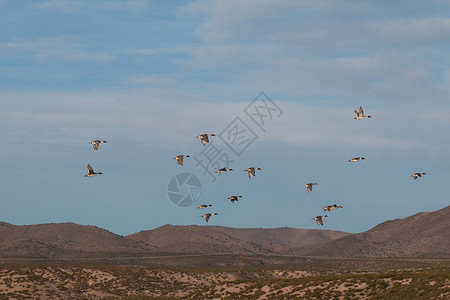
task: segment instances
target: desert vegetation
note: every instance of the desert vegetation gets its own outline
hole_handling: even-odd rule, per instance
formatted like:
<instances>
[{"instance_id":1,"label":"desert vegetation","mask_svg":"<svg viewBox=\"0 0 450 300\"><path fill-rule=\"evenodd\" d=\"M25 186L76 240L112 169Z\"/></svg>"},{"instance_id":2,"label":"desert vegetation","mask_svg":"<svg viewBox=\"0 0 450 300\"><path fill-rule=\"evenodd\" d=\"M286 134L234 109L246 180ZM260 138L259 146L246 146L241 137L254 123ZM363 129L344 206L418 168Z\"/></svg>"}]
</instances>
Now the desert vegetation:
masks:
<instances>
[{"instance_id":1,"label":"desert vegetation","mask_svg":"<svg viewBox=\"0 0 450 300\"><path fill-rule=\"evenodd\" d=\"M358 299L362 298L377 299L448 299L450 295L450 266L448 261L418 261L383 260L379 261L348 260L331 264L326 269L324 261L295 266L253 266L245 267L243 271L226 267L178 269L170 269L146 267L116 266L82 266L52 265L4 266L0 267L0 299L178 299Z\"/></svg>"}]
</instances>

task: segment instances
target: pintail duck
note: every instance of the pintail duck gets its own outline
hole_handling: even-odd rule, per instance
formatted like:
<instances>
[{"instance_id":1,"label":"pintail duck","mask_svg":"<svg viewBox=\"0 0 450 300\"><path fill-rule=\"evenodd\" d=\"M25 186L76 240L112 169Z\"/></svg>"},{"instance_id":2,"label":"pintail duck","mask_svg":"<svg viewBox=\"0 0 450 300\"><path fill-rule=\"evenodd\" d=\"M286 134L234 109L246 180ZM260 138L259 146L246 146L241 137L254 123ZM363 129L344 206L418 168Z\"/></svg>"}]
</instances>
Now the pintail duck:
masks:
<instances>
[{"instance_id":1,"label":"pintail duck","mask_svg":"<svg viewBox=\"0 0 450 300\"><path fill-rule=\"evenodd\" d=\"M181 165L183 165L183 158L187 157L191 157L188 155L179 155L175 157L172 159L176 159L178 164Z\"/></svg>"},{"instance_id":2,"label":"pintail duck","mask_svg":"<svg viewBox=\"0 0 450 300\"><path fill-rule=\"evenodd\" d=\"M106 141L94 140L96 141L91 141L90 144L92 144L94 149L94 150L98 150L99 148L100 143L107 143L107 141Z\"/></svg>"},{"instance_id":3,"label":"pintail duck","mask_svg":"<svg viewBox=\"0 0 450 300\"><path fill-rule=\"evenodd\" d=\"M87 167L89 171L89 173L83 176L86 177L93 177L99 174L102 174L102 172L95 173L93 169L90 165L89 163Z\"/></svg>"},{"instance_id":4,"label":"pintail duck","mask_svg":"<svg viewBox=\"0 0 450 300\"><path fill-rule=\"evenodd\" d=\"M426 175L426 173L415 173L410 176L413 177L415 181L418 177L422 177L422 175Z\"/></svg>"},{"instance_id":5,"label":"pintail duck","mask_svg":"<svg viewBox=\"0 0 450 300\"><path fill-rule=\"evenodd\" d=\"M224 167L225 168L220 169L214 172L217 173L223 173L234 170L232 169L228 169Z\"/></svg>"},{"instance_id":6,"label":"pintail duck","mask_svg":"<svg viewBox=\"0 0 450 300\"><path fill-rule=\"evenodd\" d=\"M201 205L196 208L201 209L202 209L213 206L211 205Z\"/></svg>"},{"instance_id":7,"label":"pintail duck","mask_svg":"<svg viewBox=\"0 0 450 300\"><path fill-rule=\"evenodd\" d=\"M311 192L312 190L312 186L314 185L318 185L318 183L308 183L303 186L307 187L308 192Z\"/></svg>"},{"instance_id":8,"label":"pintail duck","mask_svg":"<svg viewBox=\"0 0 450 300\"><path fill-rule=\"evenodd\" d=\"M359 112L356 110L353 111L355 112L357 116L353 119L359 120L367 118L371 118L371 116L366 116L364 115L364 111L362 107L363 106L360 106L359 111Z\"/></svg>"},{"instance_id":9,"label":"pintail duck","mask_svg":"<svg viewBox=\"0 0 450 300\"><path fill-rule=\"evenodd\" d=\"M250 168L243 170L248 172L248 175L251 180L252 176L256 176L255 171L257 170L261 170L263 169L259 168L252 167Z\"/></svg>"},{"instance_id":10,"label":"pintail duck","mask_svg":"<svg viewBox=\"0 0 450 300\"><path fill-rule=\"evenodd\" d=\"M311 219L317 220L316 221L317 225L322 225L323 227L323 222L322 218L327 217L329 216L326 215L322 215L324 216L315 216L317 217Z\"/></svg>"},{"instance_id":11,"label":"pintail duck","mask_svg":"<svg viewBox=\"0 0 450 300\"><path fill-rule=\"evenodd\" d=\"M353 158L349 160L347 161L349 162L356 162L361 160L365 160L365 158L363 157L355 157L357 158Z\"/></svg>"},{"instance_id":12,"label":"pintail duck","mask_svg":"<svg viewBox=\"0 0 450 300\"><path fill-rule=\"evenodd\" d=\"M231 196L226 199L230 199L233 204L235 201L238 201L238 198L242 198L242 196Z\"/></svg>"},{"instance_id":13,"label":"pintail duck","mask_svg":"<svg viewBox=\"0 0 450 300\"><path fill-rule=\"evenodd\" d=\"M337 206L337 204L333 204L335 205L330 205L322 207L323 210L326 211L334 210L338 208L343 208L343 206Z\"/></svg>"},{"instance_id":14,"label":"pintail duck","mask_svg":"<svg viewBox=\"0 0 450 300\"><path fill-rule=\"evenodd\" d=\"M203 215L200 217L204 217L206 222L208 222L210 217L214 215L218 215L219 214L215 213L210 214L212 213L208 213Z\"/></svg>"},{"instance_id":15,"label":"pintail duck","mask_svg":"<svg viewBox=\"0 0 450 300\"><path fill-rule=\"evenodd\" d=\"M203 146L206 146L206 143L209 143L209 136L217 136L214 134L202 134L198 136L195 137L201 139L201 144L202 142Z\"/></svg>"}]
</instances>

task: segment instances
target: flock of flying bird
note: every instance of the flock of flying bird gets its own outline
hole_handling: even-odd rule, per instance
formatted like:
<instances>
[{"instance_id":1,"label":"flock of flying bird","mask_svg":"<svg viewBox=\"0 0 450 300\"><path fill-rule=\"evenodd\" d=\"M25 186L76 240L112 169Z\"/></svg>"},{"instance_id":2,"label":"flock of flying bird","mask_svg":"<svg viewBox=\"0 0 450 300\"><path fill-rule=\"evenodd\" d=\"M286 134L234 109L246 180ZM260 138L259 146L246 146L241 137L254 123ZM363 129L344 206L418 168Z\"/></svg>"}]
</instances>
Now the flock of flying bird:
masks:
<instances>
[{"instance_id":1,"label":"flock of flying bird","mask_svg":"<svg viewBox=\"0 0 450 300\"><path fill-rule=\"evenodd\" d=\"M209 137L217 135L214 134L202 134L195 137L200 139L203 146L209 143ZM355 110L354 111L357 116L353 119L359 120L368 118L372 117L364 115L364 111L361 105L359 111ZM258 167L251 167L244 170L248 173L248 177L251 178L256 175L256 170L263 170ZM102 172L95 172L89 163L87 167L89 172L89 173L83 176L88 177L93 177L97 175L102 174ZM328 212L340 208L344 207L340 205L335 204L322 207L323 210ZM188 158L191 156L187 155L180 154L172 159L176 159L178 164L182 166L184 158ZM93 150L99 150L100 143L107 143L107 141L95 140L89 143L93 145ZM317 225L323 225L323 218L328 217L328 215L321 215L311 218L316 221ZM206 213L200 217L204 217L206 222L209 222L210 217L219 214L215 213ZM311 192L314 185L318 185L318 183L308 183L304 185L307 189L308 192ZM214 172L219 174L223 173L233 171L233 169L229 169L225 167ZM415 181L419 177L427 174L422 172L418 172L411 175ZM233 203L243 196L234 195L227 198ZM366 159L363 157L355 157L347 161L350 162L356 162ZM199 209L203 209L213 206L210 204L204 204L197 207Z\"/></svg>"},{"instance_id":2,"label":"flock of flying bird","mask_svg":"<svg viewBox=\"0 0 450 300\"><path fill-rule=\"evenodd\" d=\"M360 120L368 118L372 118L372 117L368 115L369 116L364 115L364 111L362 107L363 106L359 106L359 111L355 110L354 111L356 115L357 116L353 119ZM336 204L332 204L334 205L328 205L321 208L325 211L329 211L334 210L340 208L344 207ZM316 221L317 225L322 225L323 227L323 218L328 217L328 215L320 215L313 218L312 219ZM313 185L318 185L318 183L308 183L304 186L307 188L308 192L311 192L312 190ZM350 162L357 162L366 159L363 157L356 157L349 160L347 161ZM426 175L426 173L422 173L418 172L411 175L414 179L415 181L418 177L422 177L422 175Z\"/></svg>"},{"instance_id":3,"label":"flock of flying bird","mask_svg":"<svg viewBox=\"0 0 450 300\"><path fill-rule=\"evenodd\" d=\"M372 118L373 117L364 115L364 111L362 107L363 106L359 106L359 111L355 110L354 111L356 115L357 116L353 119L360 120L368 118ZM334 205L328 205L321 208L325 211L329 211L333 210L344 207L336 204L332 204ZM316 223L323 226L323 218L328 217L328 215L321 215L314 217L313 220L316 220ZM304 186L307 188L308 192L312 192L312 186L314 185L318 185L318 183L309 183ZM356 157L349 160L347 161L350 162L357 162L366 159L363 157ZM426 173L422 173L418 172L411 175L414 179L415 181L418 177L422 177L422 175L426 175Z\"/></svg>"},{"instance_id":4,"label":"flock of flying bird","mask_svg":"<svg viewBox=\"0 0 450 300\"><path fill-rule=\"evenodd\" d=\"M206 146L207 143L209 143L209 137L213 136L217 136L214 134L202 134L198 136L195 137L200 139L203 146ZM248 173L248 177L251 179L254 176L256 176L256 171L261 170L263 170L261 168L257 167L250 167L244 170ZM181 154L173 158L177 160L178 165L183 165L183 159L191 156L187 155L183 155ZM224 167L214 172L220 174L228 172L233 171L233 169ZM206 213L200 217L204 217L206 222L209 222L210 217L215 215L219 215L216 213ZM237 202L239 198L243 198L242 197L241 195L235 195L228 197L232 203ZM197 207L198 209L202 209L207 208L213 206L209 204L204 204Z\"/></svg>"}]
</instances>

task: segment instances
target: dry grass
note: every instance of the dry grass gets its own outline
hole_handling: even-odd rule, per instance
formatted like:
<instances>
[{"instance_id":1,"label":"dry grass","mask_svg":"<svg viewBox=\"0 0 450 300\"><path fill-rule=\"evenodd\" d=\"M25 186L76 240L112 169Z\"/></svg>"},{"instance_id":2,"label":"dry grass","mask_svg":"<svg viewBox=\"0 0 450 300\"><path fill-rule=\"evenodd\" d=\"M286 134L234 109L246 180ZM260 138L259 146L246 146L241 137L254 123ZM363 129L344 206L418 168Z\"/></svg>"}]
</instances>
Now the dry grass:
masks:
<instances>
[{"instance_id":1,"label":"dry grass","mask_svg":"<svg viewBox=\"0 0 450 300\"><path fill-rule=\"evenodd\" d=\"M358 261L346 261L336 265L340 268L323 270L322 263L317 263L314 271L313 265L292 267L254 268L242 272L228 269L197 269L175 270L135 267L93 266L26 266L0 267L0 299L173 299L350 299L412 299L450 299L450 268L447 263L425 267L410 267L397 270L381 270L377 272L368 272L363 268L355 270ZM348 268L342 272L346 263ZM371 261L368 266L376 263Z\"/></svg>"}]
</instances>

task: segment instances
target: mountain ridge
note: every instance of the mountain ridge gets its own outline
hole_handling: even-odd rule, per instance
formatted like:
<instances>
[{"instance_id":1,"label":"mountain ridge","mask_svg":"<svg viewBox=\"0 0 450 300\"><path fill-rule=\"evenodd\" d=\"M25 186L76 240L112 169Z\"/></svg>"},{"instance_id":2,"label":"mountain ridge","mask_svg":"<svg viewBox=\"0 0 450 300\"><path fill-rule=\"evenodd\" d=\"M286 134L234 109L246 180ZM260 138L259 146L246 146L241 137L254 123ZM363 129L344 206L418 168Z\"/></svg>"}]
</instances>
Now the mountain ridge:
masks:
<instances>
[{"instance_id":1,"label":"mountain ridge","mask_svg":"<svg viewBox=\"0 0 450 300\"><path fill-rule=\"evenodd\" d=\"M352 257L450 257L450 220L450 205L439 210L431 212L420 212L405 218L385 221L364 232L340 238L321 245L315 245L288 251L292 254L311 256Z\"/></svg>"}]
</instances>

